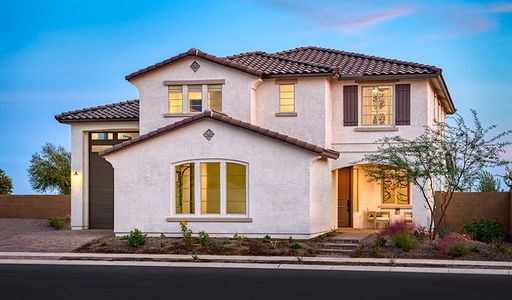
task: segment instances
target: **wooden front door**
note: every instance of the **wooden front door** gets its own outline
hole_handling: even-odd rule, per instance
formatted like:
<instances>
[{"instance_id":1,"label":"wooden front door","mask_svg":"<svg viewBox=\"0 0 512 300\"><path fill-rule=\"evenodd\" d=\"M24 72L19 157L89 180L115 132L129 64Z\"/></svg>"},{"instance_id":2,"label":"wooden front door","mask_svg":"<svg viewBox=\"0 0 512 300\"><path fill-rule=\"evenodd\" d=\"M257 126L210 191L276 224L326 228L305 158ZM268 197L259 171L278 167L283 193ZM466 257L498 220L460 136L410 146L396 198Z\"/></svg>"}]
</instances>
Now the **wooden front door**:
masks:
<instances>
[{"instance_id":1,"label":"wooden front door","mask_svg":"<svg viewBox=\"0 0 512 300\"><path fill-rule=\"evenodd\" d=\"M350 227L351 225L351 168L344 168L338 170L338 227Z\"/></svg>"}]
</instances>

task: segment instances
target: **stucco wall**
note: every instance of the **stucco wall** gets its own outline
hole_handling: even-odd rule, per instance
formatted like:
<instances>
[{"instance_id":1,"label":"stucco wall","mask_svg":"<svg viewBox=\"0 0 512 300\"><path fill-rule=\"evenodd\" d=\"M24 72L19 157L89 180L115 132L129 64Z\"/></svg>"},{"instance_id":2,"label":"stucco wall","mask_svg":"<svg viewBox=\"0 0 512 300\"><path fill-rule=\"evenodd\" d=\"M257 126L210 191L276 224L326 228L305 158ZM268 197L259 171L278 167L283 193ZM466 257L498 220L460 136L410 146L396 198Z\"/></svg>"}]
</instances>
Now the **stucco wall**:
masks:
<instances>
[{"instance_id":1,"label":"stucco wall","mask_svg":"<svg viewBox=\"0 0 512 300\"><path fill-rule=\"evenodd\" d=\"M71 124L71 174L77 172L77 176L71 176L71 229L87 229L89 225L88 218L89 210L88 193L89 189L88 184L89 180L88 173L88 146L88 132L93 131L102 131L106 130L111 131L138 130L138 122L79 122Z\"/></svg>"},{"instance_id":2,"label":"stucco wall","mask_svg":"<svg viewBox=\"0 0 512 300\"><path fill-rule=\"evenodd\" d=\"M297 113L297 117L276 117L275 114L279 112L279 86L275 80L264 80L258 87L256 91L256 125L262 126L320 146L324 146L328 145L326 142L326 110L327 94L328 79L322 78L299 78L295 86L295 110Z\"/></svg>"},{"instance_id":3,"label":"stucco wall","mask_svg":"<svg viewBox=\"0 0 512 300\"><path fill-rule=\"evenodd\" d=\"M205 120L132 147L106 156L107 160L111 162L115 171L115 232L119 234L128 232L136 228L151 234L180 234L179 222L168 222L166 218L171 215L171 200L174 190L171 180L172 165L178 162L199 159L227 159L248 163L249 197L249 206L248 217L253 219L251 223L190 222L189 227L196 232L204 230L213 236L231 236L235 233L251 236L261 236L268 234L277 237L286 238L291 235L297 238L306 238L311 236L310 215L310 173L311 163L316 154L213 120ZM202 135L207 129L211 129L216 135L208 142Z\"/></svg>"},{"instance_id":4,"label":"stucco wall","mask_svg":"<svg viewBox=\"0 0 512 300\"><path fill-rule=\"evenodd\" d=\"M215 80L222 79L226 81L222 88L222 108L223 112L235 118L250 122L251 118L251 87L258 78L243 72L195 57L185 59L136 79L132 81L139 91L140 107L140 133L143 134L183 119L185 117L164 117L164 114L168 112L168 87L164 85L164 81L207 80ZM201 66L195 73L190 67L193 61L197 61ZM203 107L206 108L207 94L203 91Z\"/></svg>"},{"instance_id":5,"label":"stucco wall","mask_svg":"<svg viewBox=\"0 0 512 300\"><path fill-rule=\"evenodd\" d=\"M310 190L310 221L310 232L317 233L327 232L328 231L337 228L336 219L332 212L336 210L336 202L335 195L333 191L333 182L335 182L336 176L331 170L330 166L330 162L328 159L318 158L313 161L311 165Z\"/></svg>"}]
</instances>

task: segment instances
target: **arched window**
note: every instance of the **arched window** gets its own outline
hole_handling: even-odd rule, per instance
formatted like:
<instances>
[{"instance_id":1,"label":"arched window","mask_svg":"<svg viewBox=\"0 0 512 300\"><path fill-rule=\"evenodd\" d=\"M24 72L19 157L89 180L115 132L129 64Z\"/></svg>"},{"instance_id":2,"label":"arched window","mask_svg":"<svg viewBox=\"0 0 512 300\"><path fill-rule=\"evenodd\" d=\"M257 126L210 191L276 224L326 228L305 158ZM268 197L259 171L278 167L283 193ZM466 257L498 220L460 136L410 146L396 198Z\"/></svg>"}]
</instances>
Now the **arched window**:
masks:
<instances>
[{"instance_id":1,"label":"arched window","mask_svg":"<svg viewBox=\"0 0 512 300\"><path fill-rule=\"evenodd\" d=\"M241 163L226 161L193 161L174 166L174 206L176 214L193 215L247 215L247 166Z\"/></svg>"}]
</instances>

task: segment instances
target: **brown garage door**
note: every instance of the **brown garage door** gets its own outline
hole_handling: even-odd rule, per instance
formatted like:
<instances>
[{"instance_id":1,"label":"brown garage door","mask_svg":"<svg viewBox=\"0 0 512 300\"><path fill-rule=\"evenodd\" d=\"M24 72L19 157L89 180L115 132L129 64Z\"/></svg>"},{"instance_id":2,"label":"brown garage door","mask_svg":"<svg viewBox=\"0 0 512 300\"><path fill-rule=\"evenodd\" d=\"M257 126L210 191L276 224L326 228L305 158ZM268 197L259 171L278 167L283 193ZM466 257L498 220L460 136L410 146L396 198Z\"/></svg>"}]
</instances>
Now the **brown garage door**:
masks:
<instances>
[{"instance_id":1,"label":"brown garage door","mask_svg":"<svg viewBox=\"0 0 512 300\"><path fill-rule=\"evenodd\" d=\"M117 144L134 137L138 136L137 132L93 132L89 134L89 228L113 228L114 222L114 170L109 162L98 155L98 153Z\"/></svg>"}]
</instances>

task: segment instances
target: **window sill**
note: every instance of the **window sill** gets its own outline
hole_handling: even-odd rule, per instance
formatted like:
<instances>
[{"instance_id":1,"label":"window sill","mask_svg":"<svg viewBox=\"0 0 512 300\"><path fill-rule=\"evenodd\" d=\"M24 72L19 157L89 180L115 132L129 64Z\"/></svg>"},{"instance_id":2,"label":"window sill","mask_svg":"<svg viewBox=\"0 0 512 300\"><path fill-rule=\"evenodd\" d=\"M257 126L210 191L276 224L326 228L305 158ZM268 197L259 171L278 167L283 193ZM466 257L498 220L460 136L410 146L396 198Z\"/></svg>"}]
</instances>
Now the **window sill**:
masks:
<instances>
[{"instance_id":1,"label":"window sill","mask_svg":"<svg viewBox=\"0 0 512 300\"><path fill-rule=\"evenodd\" d=\"M167 218L167 222L180 222L184 220L188 222L212 222L233 223L251 223L253 222L252 218L244 217L187 217L183 216L185 217L169 217Z\"/></svg>"},{"instance_id":2,"label":"window sill","mask_svg":"<svg viewBox=\"0 0 512 300\"><path fill-rule=\"evenodd\" d=\"M166 113L165 112L164 117L169 118L188 117L194 116L201 113L202 112L200 112L189 112L185 113Z\"/></svg>"},{"instance_id":3,"label":"window sill","mask_svg":"<svg viewBox=\"0 0 512 300\"><path fill-rule=\"evenodd\" d=\"M379 208L384 209L412 209L412 205L402 205L386 204L382 204L384 205L380 205Z\"/></svg>"},{"instance_id":4,"label":"window sill","mask_svg":"<svg viewBox=\"0 0 512 300\"><path fill-rule=\"evenodd\" d=\"M277 117L296 117L298 116L297 112L279 112L274 115Z\"/></svg>"},{"instance_id":5,"label":"window sill","mask_svg":"<svg viewBox=\"0 0 512 300\"><path fill-rule=\"evenodd\" d=\"M387 126L364 126L360 127L356 127L355 126L354 131L359 132L387 132L398 131L399 129L399 127Z\"/></svg>"}]
</instances>

